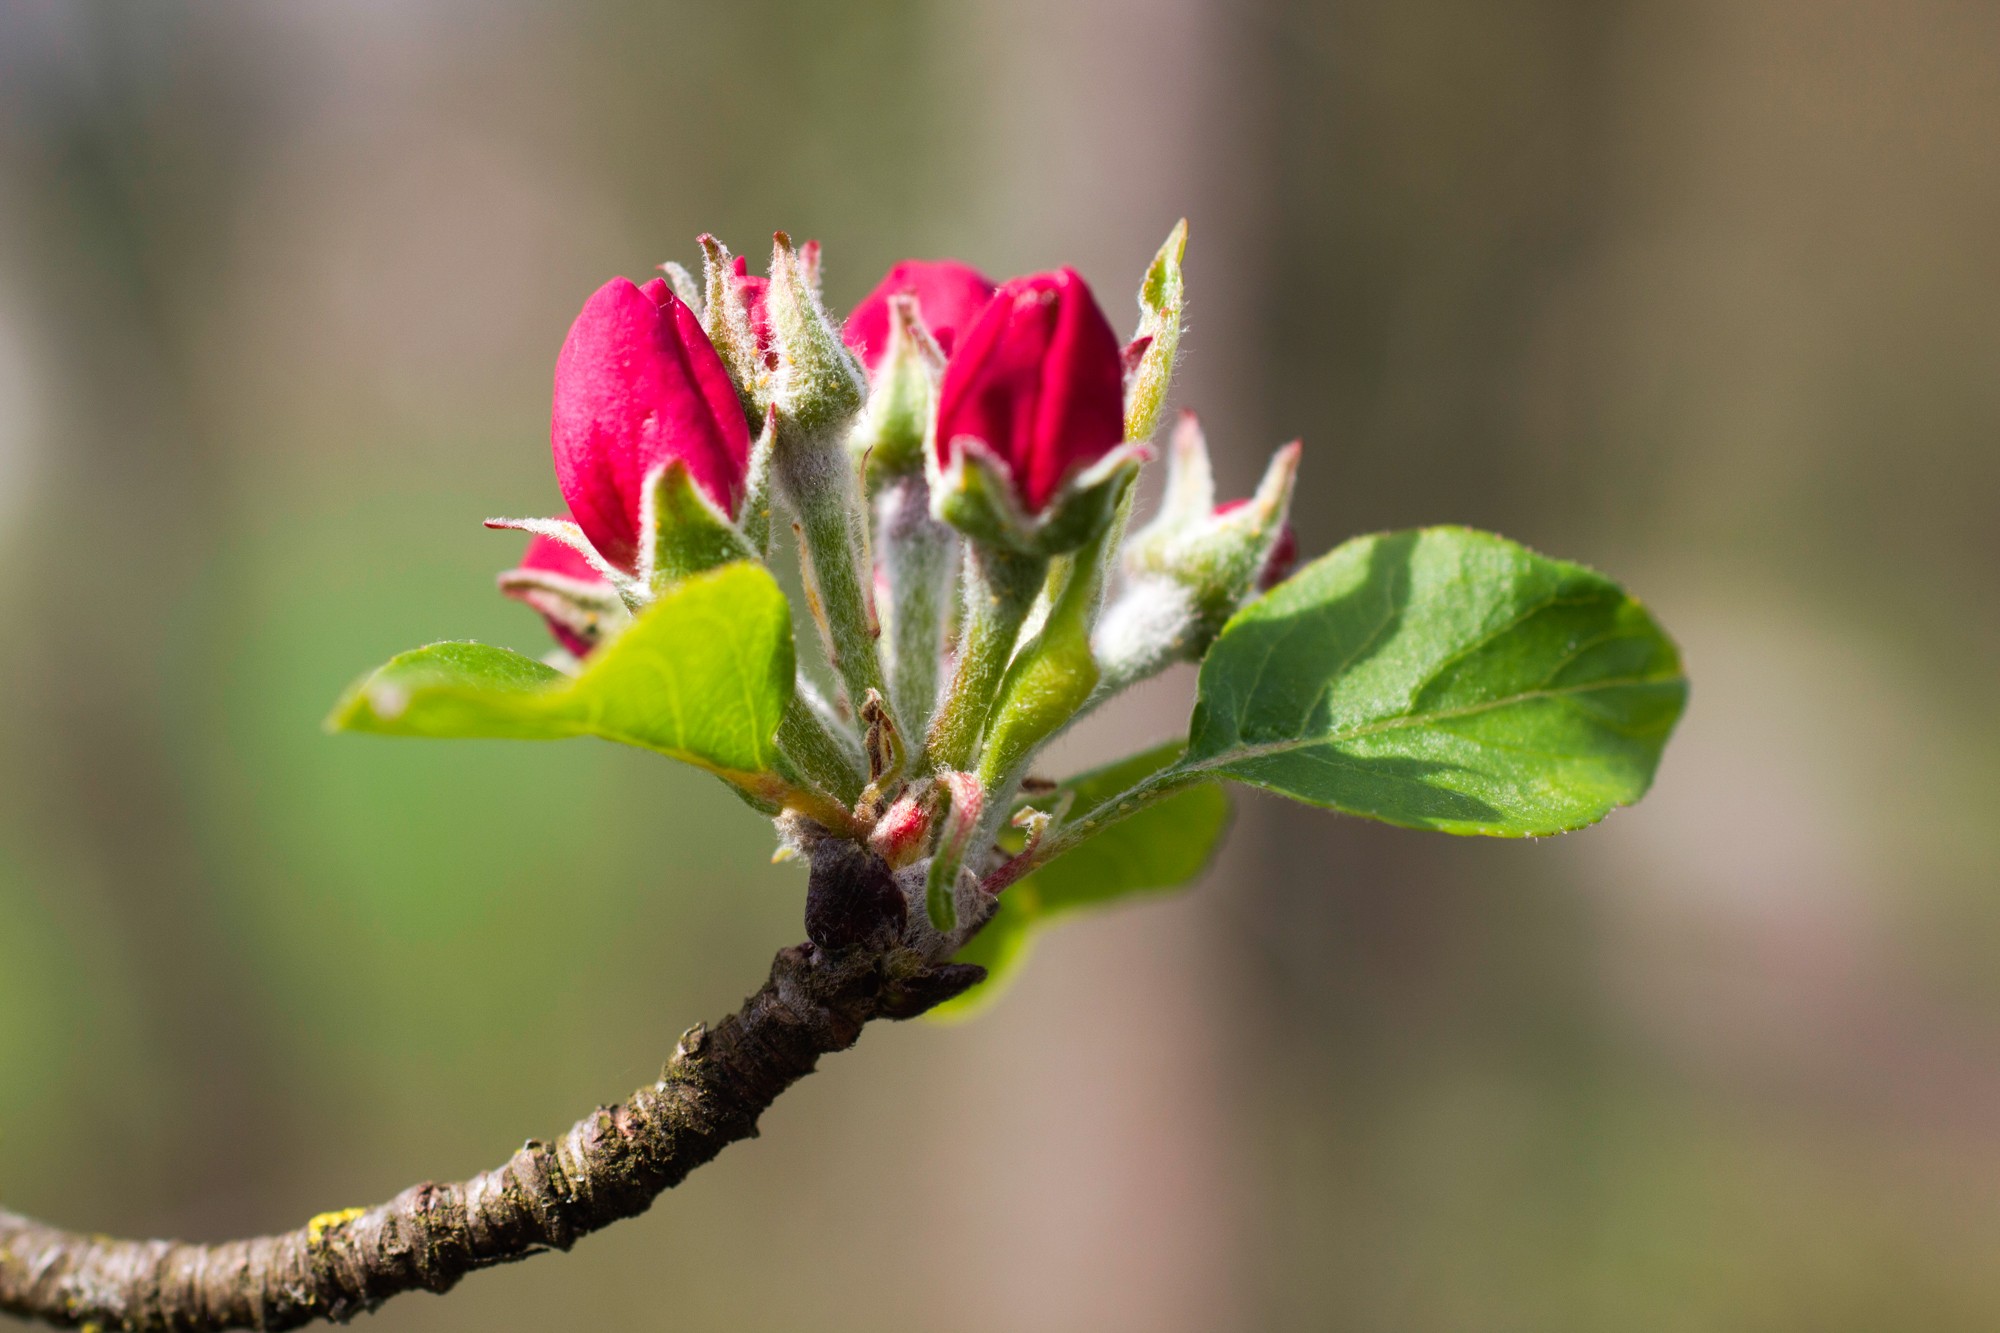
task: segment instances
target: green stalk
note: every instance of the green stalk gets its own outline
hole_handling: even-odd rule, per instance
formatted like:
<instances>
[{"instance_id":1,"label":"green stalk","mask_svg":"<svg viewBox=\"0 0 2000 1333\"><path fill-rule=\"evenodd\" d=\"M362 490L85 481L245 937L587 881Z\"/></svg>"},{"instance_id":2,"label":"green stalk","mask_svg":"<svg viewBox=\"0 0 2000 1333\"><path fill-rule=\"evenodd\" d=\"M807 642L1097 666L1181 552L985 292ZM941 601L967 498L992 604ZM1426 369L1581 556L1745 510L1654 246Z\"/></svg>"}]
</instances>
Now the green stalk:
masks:
<instances>
[{"instance_id":1,"label":"green stalk","mask_svg":"<svg viewBox=\"0 0 2000 1333\"><path fill-rule=\"evenodd\" d=\"M978 774L990 806L979 835L982 841L995 835L1011 802L1012 794L1038 750L1072 721L1099 683L1099 670L1091 651L1090 634L1107 573L1106 566L1120 527L1113 524L1065 561L1049 612L1033 639L1019 649L1001 682L979 761Z\"/></svg>"},{"instance_id":2,"label":"green stalk","mask_svg":"<svg viewBox=\"0 0 2000 1333\"><path fill-rule=\"evenodd\" d=\"M887 589L886 605L877 609L886 620L891 709L905 737L923 737L936 708L955 534L931 516L927 484L921 473L902 476L883 484L878 495L878 557Z\"/></svg>"},{"instance_id":3,"label":"green stalk","mask_svg":"<svg viewBox=\"0 0 2000 1333\"><path fill-rule=\"evenodd\" d=\"M789 429L782 423L775 468L787 501L800 520L803 571L829 659L853 707L857 708L871 688L887 696L873 619L862 579L864 536L856 519L864 513L848 456L833 435L813 436Z\"/></svg>"},{"instance_id":4,"label":"green stalk","mask_svg":"<svg viewBox=\"0 0 2000 1333\"><path fill-rule=\"evenodd\" d=\"M965 770L971 762L1016 645L1022 624L1046 580L1048 558L1024 554L986 542L968 541L964 577L963 625L956 673L929 734L929 758L947 770Z\"/></svg>"}]
</instances>

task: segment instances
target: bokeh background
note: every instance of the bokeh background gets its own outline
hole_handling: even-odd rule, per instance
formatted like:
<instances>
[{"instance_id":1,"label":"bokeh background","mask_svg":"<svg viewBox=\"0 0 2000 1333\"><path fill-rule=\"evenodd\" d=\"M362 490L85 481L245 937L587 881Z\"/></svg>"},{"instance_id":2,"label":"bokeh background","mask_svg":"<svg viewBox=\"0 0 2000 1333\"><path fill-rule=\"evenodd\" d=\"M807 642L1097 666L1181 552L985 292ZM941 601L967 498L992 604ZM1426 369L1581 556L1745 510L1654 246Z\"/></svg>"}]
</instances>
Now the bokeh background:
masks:
<instances>
[{"instance_id":1,"label":"bokeh background","mask_svg":"<svg viewBox=\"0 0 2000 1333\"><path fill-rule=\"evenodd\" d=\"M220 1239L483 1167L652 1077L683 1026L730 1010L798 929L802 874L765 864L768 832L713 782L611 745L435 745L322 737L316 724L346 680L400 648L446 636L541 649L535 618L491 592L517 545L478 519L554 506L545 435L550 364L573 312L603 278L693 256L702 229L754 254L775 226L825 242L829 298L844 308L897 256L956 254L999 274L1074 262L1125 325L1139 270L1177 215L1191 217L1192 320L1177 401L1201 407L1234 490L1284 438L1308 442L1298 524L1311 551L1358 531L1441 520L1480 524L1614 573L1682 638L1696 691L1651 798L1590 832L1536 844L1454 841L1244 798L1225 860L1189 895L1058 932L998 1008L971 1026L880 1028L782 1101L748 1143L633 1220L579 1248L389 1306L380 1330L1851 1330L2000 1328L2000 523L2000 8L1945 0L1083 0L504 4L489 0L0 0L0 1199L76 1228ZM1075 763L1170 732L1187 706L1182 675L1074 737Z\"/></svg>"}]
</instances>

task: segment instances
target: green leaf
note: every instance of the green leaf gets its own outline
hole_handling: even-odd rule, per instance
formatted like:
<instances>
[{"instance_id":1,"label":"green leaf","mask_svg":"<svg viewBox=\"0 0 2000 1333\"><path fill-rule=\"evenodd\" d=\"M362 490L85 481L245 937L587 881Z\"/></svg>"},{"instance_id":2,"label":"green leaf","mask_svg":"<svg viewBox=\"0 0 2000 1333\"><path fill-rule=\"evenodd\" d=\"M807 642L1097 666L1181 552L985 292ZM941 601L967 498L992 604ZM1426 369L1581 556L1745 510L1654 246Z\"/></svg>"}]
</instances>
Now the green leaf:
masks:
<instances>
[{"instance_id":1,"label":"green leaf","mask_svg":"<svg viewBox=\"0 0 2000 1333\"><path fill-rule=\"evenodd\" d=\"M1141 316L1136 336L1152 339L1132 376L1127 396L1125 439L1143 442L1151 437L1161 411L1174 368L1185 301L1183 266L1187 236L1187 221L1179 221L1147 269L1138 294Z\"/></svg>"},{"instance_id":2,"label":"green leaf","mask_svg":"<svg viewBox=\"0 0 2000 1333\"><path fill-rule=\"evenodd\" d=\"M788 603L767 570L745 561L687 579L658 598L573 678L517 653L474 643L439 643L398 656L352 688L328 720L329 729L403 736L544 739L592 735L665 753L724 775L769 774L779 762L773 737L796 685Z\"/></svg>"},{"instance_id":3,"label":"green leaf","mask_svg":"<svg viewBox=\"0 0 2000 1333\"><path fill-rule=\"evenodd\" d=\"M1221 785L1202 782L1124 818L1002 891L996 916L957 954L957 960L988 967L989 980L932 1012L941 1021L959 1021L983 1011L1000 996L1026 958L1033 935L1067 916L1138 894L1181 888L1203 873L1229 822L1231 805ZM1184 746L1176 741L1071 779L1059 792L1034 803L1045 808L1073 791L1072 819L1080 819L1114 804L1143 779L1174 764Z\"/></svg>"},{"instance_id":4,"label":"green leaf","mask_svg":"<svg viewBox=\"0 0 2000 1333\"><path fill-rule=\"evenodd\" d=\"M1203 662L1184 773L1230 776L1300 800L1409 827L1502 837L1550 834L1586 826L1645 793L1688 692L1677 649L1642 606L1603 576L1484 532L1444 527L1356 538L1318 560L1231 619Z\"/></svg>"}]
</instances>

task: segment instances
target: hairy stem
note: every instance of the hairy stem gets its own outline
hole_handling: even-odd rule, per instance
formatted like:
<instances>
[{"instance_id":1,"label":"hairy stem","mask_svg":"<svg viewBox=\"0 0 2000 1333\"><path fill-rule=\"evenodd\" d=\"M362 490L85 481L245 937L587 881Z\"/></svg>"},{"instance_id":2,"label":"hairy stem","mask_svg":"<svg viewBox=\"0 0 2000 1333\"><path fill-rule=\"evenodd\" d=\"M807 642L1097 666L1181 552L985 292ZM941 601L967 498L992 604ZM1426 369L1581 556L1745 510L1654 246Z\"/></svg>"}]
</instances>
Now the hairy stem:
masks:
<instances>
[{"instance_id":1,"label":"hairy stem","mask_svg":"<svg viewBox=\"0 0 2000 1333\"><path fill-rule=\"evenodd\" d=\"M776 464L779 485L800 520L800 550L807 589L828 657L853 708L858 709L869 689L886 692L869 590L863 580L866 533L855 520L861 509L853 469L844 448L833 437L811 437L801 430L781 428Z\"/></svg>"},{"instance_id":2,"label":"hairy stem","mask_svg":"<svg viewBox=\"0 0 2000 1333\"><path fill-rule=\"evenodd\" d=\"M984 970L935 960L904 942L904 905L887 886L887 868L849 845L828 841L829 855L815 855L807 924L820 943L781 950L763 987L712 1030L700 1025L686 1032L657 1082L587 1116L553 1144L531 1141L500 1167L461 1183L421 1184L376 1207L323 1215L286 1234L208 1245L119 1240L64 1231L0 1209L0 1311L64 1326L171 1333L232 1329L290 1330L316 1321L345 1322L405 1291L447 1291L469 1272L573 1245L583 1236L638 1213L729 1144L754 1134L759 1117L784 1090L813 1070L820 1056L851 1047L870 1019L912 1017L975 984Z\"/></svg>"},{"instance_id":3,"label":"hairy stem","mask_svg":"<svg viewBox=\"0 0 2000 1333\"><path fill-rule=\"evenodd\" d=\"M899 477L884 484L877 500L879 538L876 552L886 586L882 606L889 618L888 633L891 699L894 715L905 736L921 738L926 734L937 699L940 661L943 649L956 535L931 515L927 485L921 473Z\"/></svg>"},{"instance_id":4,"label":"hairy stem","mask_svg":"<svg viewBox=\"0 0 2000 1333\"><path fill-rule=\"evenodd\" d=\"M968 542L964 570L964 621L955 675L932 726L928 746L929 758L945 769L963 770L969 767L1025 621L1044 582L1048 566L1046 557L1025 555L983 542Z\"/></svg>"}]
</instances>

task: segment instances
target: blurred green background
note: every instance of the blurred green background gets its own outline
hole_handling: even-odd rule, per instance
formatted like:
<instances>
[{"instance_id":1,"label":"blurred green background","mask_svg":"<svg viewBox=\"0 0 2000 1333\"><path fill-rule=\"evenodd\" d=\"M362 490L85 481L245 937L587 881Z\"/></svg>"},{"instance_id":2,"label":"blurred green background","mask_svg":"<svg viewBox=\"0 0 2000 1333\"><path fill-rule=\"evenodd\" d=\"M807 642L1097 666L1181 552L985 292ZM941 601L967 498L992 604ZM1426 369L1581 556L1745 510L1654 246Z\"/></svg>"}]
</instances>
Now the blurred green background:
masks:
<instances>
[{"instance_id":1,"label":"blurred green background","mask_svg":"<svg viewBox=\"0 0 2000 1333\"><path fill-rule=\"evenodd\" d=\"M579 1248L389 1306L380 1330L1850 1330L2000 1328L2000 708L1991 685L2000 661L2000 8L1943 1L1020 0L1016 3L505 4L467 0L0 0L0 1199L83 1229L220 1239L479 1169L652 1077L683 1026L730 1010L798 927L802 874L765 864L769 832L713 782L615 746L415 745L322 736L316 724L345 681L398 649L444 636L541 649L536 621L490 588L518 546L477 521L555 506L545 446L549 372L568 319L603 278L693 256L702 229L754 254L776 226L825 242L829 298L844 308L897 256L955 254L998 274L1074 262L1124 326L1139 269L1177 216L1191 217L1192 318L1177 401L1201 407L1233 490L1287 437L1308 442L1298 523L1309 551L1361 530L1444 520L1484 525L1619 576L1682 638L1696 688L1651 799L1590 832L1536 844L1450 841L1247 799L1224 862L1188 897L1068 927L994 1013L970 1026L882 1028L787 1097L745 1144L635 1220ZM1179 675L1074 737L1073 763L1170 732L1187 706Z\"/></svg>"}]
</instances>

